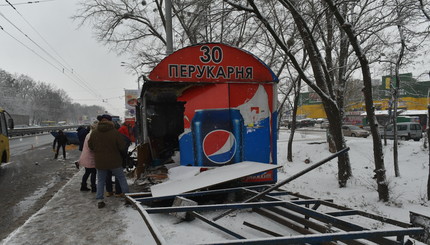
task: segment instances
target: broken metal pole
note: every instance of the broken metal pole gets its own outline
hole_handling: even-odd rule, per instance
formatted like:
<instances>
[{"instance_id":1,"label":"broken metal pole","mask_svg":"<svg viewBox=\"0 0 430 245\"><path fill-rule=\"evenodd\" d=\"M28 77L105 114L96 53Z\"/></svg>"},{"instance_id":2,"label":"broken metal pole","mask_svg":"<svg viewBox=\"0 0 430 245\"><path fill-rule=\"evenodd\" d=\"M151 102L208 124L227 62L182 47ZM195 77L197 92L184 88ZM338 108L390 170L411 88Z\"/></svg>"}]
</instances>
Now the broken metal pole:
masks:
<instances>
[{"instance_id":1,"label":"broken metal pole","mask_svg":"<svg viewBox=\"0 0 430 245\"><path fill-rule=\"evenodd\" d=\"M282 237L284 236L280 234L264 228L248 222L246 221L244 221L243 224L244 225L254 229L265 233L271 235L275 237Z\"/></svg>"},{"instance_id":2,"label":"broken metal pole","mask_svg":"<svg viewBox=\"0 0 430 245\"><path fill-rule=\"evenodd\" d=\"M254 196L244 201L245 203L248 202L259 199L259 198L276 189L307 173L316 168L322 165L336 157L347 152L351 148L347 147L326 158L315 164L301 171L273 186ZM235 209L231 209L213 218L214 222L215 221L234 211L235 211Z\"/></svg>"},{"instance_id":3,"label":"broken metal pole","mask_svg":"<svg viewBox=\"0 0 430 245\"><path fill-rule=\"evenodd\" d=\"M222 227L222 226L215 223L201 215L196 212L190 212L190 214L208 224L220 230L225 232L226 233L233 236L234 237L240 239L246 239L246 238L234 232L229 230L229 229Z\"/></svg>"}]
</instances>

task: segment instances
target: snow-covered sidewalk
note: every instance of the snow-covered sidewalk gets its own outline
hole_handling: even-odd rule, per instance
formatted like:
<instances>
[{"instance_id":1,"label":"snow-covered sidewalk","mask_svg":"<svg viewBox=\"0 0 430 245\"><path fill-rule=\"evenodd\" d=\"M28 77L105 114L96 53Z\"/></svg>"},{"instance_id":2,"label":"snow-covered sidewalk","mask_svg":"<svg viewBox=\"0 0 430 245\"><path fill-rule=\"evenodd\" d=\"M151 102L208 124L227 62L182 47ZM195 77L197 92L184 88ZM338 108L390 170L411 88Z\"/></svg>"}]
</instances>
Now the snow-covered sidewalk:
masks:
<instances>
[{"instance_id":1,"label":"snow-covered sidewalk","mask_svg":"<svg viewBox=\"0 0 430 245\"><path fill-rule=\"evenodd\" d=\"M385 203L379 201L373 176L374 164L373 160L372 139L346 137L347 144L351 149L349 153L353 174L346 188L339 188L337 180L337 161L333 160L291 182L284 186L286 190L321 199L332 199L337 204L404 222L409 222L409 211L427 215L430 204L426 195L426 185L429 172L428 149L423 147L422 142L406 141L399 141L399 165L401 177L394 177L392 140L384 148L384 155L390 191L390 201ZM155 243L138 211L130 206L125 206L123 200L113 197L105 198L107 206L98 210L94 193L80 192L80 181L83 174L82 169L38 212L29 219L26 223L0 242L1 245L30 244L113 244L142 244L149 245ZM278 173L278 180L283 180L319 161L330 155L323 132L297 132L293 149L293 162L286 161L288 132L281 132L278 142L278 164L283 166ZM152 218L166 241L171 244L189 244L220 240L219 233L210 229L198 220L191 222L178 222L178 219L170 215L152 214ZM369 222L363 225L372 229L382 229L384 224ZM179 175L183 178L185 174L179 174L172 169L169 173L169 178L173 179ZM231 216L221 220L223 225L238 217ZM237 221L238 225L234 230L244 233L241 223ZM139 187L131 185L131 192L140 192ZM274 230L279 226L262 225ZM258 218L254 223L262 222ZM247 216L247 221L252 218ZM245 233L249 237L253 236Z\"/></svg>"},{"instance_id":2,"label":"snow-covered sidewalk","mask_svg":"<svg viewBox=\"0 0 430 245\"><path fill-rule=\"evenodd\" d=\"M55 194L51 200L40 210L27 220L25 224L16 230L3 240L0 244L4 245L37 244L60 244L64 245L97 244L155 244L139 213L130 206L126 206L124 199L115 197L105 197L106 207L98 210L95 193L79 191L83 169L73 176L67 184Z\"/></svg>"}]
</instances>

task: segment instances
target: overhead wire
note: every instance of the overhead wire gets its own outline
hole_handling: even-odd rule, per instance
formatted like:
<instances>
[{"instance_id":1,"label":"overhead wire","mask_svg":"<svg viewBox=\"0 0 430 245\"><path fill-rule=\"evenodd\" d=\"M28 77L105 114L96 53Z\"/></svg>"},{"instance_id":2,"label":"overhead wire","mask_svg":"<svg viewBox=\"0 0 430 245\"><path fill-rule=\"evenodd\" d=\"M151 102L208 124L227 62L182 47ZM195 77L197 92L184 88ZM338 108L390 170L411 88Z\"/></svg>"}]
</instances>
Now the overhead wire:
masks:
<instances>
[{"instance_id":1,"label":"overhead wire","mask_svg":"<svg viewBox=\"0 0 430 245\"><path fill-rule=\"evenodd\" d=\"M0 25L0 29L6 33L6 34L19 43L32 52L37 56L61 72L61 68L60 68L56 66L48 60L42 56L34 50L19 40L7 31ZM1 12L0 14L1 16Z\"/></svg>"},{"instance_id":2,"label":"overhead wire","mask_svg":"<svg viewBox=\"0 0 430 245\"><path fill-rule=\"evenodd\" d=\"M63 66L64 68L68 70L69 73L73 75L83 83L83 84L88 85L88 89L90 89L94 94L98 94L94 91L84 79L77 74L76 74L74 70L62 56L56 50L34 27L17 9L17 8L7 0L5 0L9 5L11 7L17 12L20 16L32 29L45 43L67 66ZM61 64L61 62L57 61L57 62Z\"/></svg>"},{"instance_id":3,"label":"overhead wire","mask_svg":"<svg viewBox=\"0 0 430 245\"><path fill-rule=\"evenodd\" d=\"M71 68L66 67L70 66L52 46L46 40L25 18L15 7L14 5L7 0L5 0L9 6L13 8L21 17L39 36L45 43L67 66L63 65L63 63L61 62L42 47L31 38L25 33L2 13L0 11L0 15L13 26L22 34L27 38L40 49L48 56L61 66L61 68L59 68L51 62L26 45L4 29L4 28L0 26L3 31L12 38L19 43L24 46L39 57L59 71L78 85L87 90L100 99L101 101L109 104L110 107L115 107L108 103L108 99L105 99L92 88L84 79L74 72L75 71ZM70 72L71 76L67 75L64 71ZM35 2L40 2L39 0Z\"/></svg>"},{"instance_id":4,"label":"overhead wire","mask_svg":"<svg viewBox=\"0 0 430 245\"><path fill-rule=\"evenodd\" d=\"M64 65L57 59L37 43L13 23L0 12L0 15L4 18L13 26L33 43L38 47L47 55L50 57L59 64L66 71L73 75L73 69L69 68ZM24 17L8 0L5 0L20 16L39 36L57 55L59 57L64 61L64 60L52 46L46 40ZM90 90L92 93L98 97L102 97L96 93L85 81L80 80L79 82L84 86L83 88Z\"/></svg>"},{"instance_id":5,"label":"overhead wire","mask_svg":"<svg viewBox=\"0 0 430 245\"><path fill-rule=\"evenodd\" d=\"M31 1L16 3L14 3L14 5L18 5L31 4L46 2L54 1L56 0L41 0L37 1ZM0 6L9 6L9 4L0 4Z\"/></svg>"},{"instance_id":6,"label":"overhead wire","mask_svg":"<svg viewBox=\"0 0 430 245\"><path fill-rule=\"evenodd\" d=\"M91 92L102 100L103 100L103 98L95 92L88 85L77 80L70 76L66 73L64 73L65 67L60 63L61 67L56 66L56 65L44 57L33 49L28 46L17 38L7 31L1 26L0 25L0 29L13 39L25 47L37 56L43 60L70 79L71 80L81 87L87 90L90 90ZM16 28L18 28L21 33L27 37L29 36L26 34L12 23ZM4 15L0 12L0 16L4 17L6 19L11 23ZM39 45L37 44L33 41L39 48L44 49ZM52 54L48 56L52 58ZM56 60L58 64L58 59L53 59ZM45 53L47 53L46 51L45 49Z\"/></svg>"},{"instance_id":7,"label":"overhead wire","mask_svg":"<svg viewBox=\"0 0 430 245\"><path fill-rule=\"evenodd\" d=\"M40 58L56 69L61 72L61 68L58 67L53 64L48 60L39 54L34 50L16 38L8 32L1 26L0 25L0 30L2 30L13 39L15 40L26 48L28 49ZM94 99L96 102L96 100L100 100L105 103L108 103L108 105L117 110L120 110L114 106L110 104L109 104L107 100L111 98L101 98L101 97L98 99ZM70 79L73 80L73 78L68 75L69 74L63 73L66 76ZM115 96L114 98L116 98Z\"/></svg>"},{"instance_id":8,"label":"overhead wire","mask_svg":"<svg viewBox=\"0 0 430 245\"><path fill-rule=\"evenodd\" d=\"M32 29L45 43L64 63L70 67L70 66L52 46L35 28L34 27L18 10L17 8L7 0L5 0L11 8L12 7L20 16ZM70 71L73 72L73 70Z\"/></svg>"}]
</instances>

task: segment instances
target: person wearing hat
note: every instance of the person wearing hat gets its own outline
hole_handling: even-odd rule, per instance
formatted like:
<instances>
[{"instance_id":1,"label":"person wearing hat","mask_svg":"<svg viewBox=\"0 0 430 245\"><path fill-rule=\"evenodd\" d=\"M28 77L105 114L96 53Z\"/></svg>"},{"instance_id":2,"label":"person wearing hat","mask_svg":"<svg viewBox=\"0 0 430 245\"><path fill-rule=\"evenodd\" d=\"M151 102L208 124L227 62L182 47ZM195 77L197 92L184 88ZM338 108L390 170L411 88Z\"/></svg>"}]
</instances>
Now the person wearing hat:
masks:
<instances>
[{"instance_id":1,"label":"person wearing hat","mask_svg":"<svg viewBox=\"0 0 430 245\"><path fill-rule=\"evenodd\" d=\"M98 208L102 208L105 206L104 199L104 192L106 179L109 169L118 180L123 193L128 193L129 189L122 165L122 155L124 154L125 144L123 137L114 127L111 116L107 114L96 117L99 121L96 129L91 134L88 144L89 148L94 152L95 166L97 170L97 191L96 198L98 201Z\"/></svg>"}]
</instances>

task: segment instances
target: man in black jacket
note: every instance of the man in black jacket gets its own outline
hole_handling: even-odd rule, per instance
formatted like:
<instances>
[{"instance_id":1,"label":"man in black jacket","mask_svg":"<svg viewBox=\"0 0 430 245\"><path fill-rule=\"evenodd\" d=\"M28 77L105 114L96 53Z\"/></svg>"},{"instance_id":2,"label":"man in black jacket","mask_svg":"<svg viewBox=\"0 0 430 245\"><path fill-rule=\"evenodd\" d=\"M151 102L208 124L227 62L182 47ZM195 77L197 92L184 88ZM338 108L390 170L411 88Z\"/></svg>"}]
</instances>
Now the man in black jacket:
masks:
<instances>
[{"instance_id":1,"label":"man in black jacket","mask_svg":"<svg viewBox=\"0 0 430 245\"><path fill-rule=\"evenodd\" d=\"M66 159L66 153L65 148L68 141L66 136L62 130L59 130L57 135L54 140L53 145L53 149L55 152L55 147L57 143L56 153L54 159L57 159L59 152L60 147L62 148L63 154L63 158Z\"/></svg>"}]
</instances>

